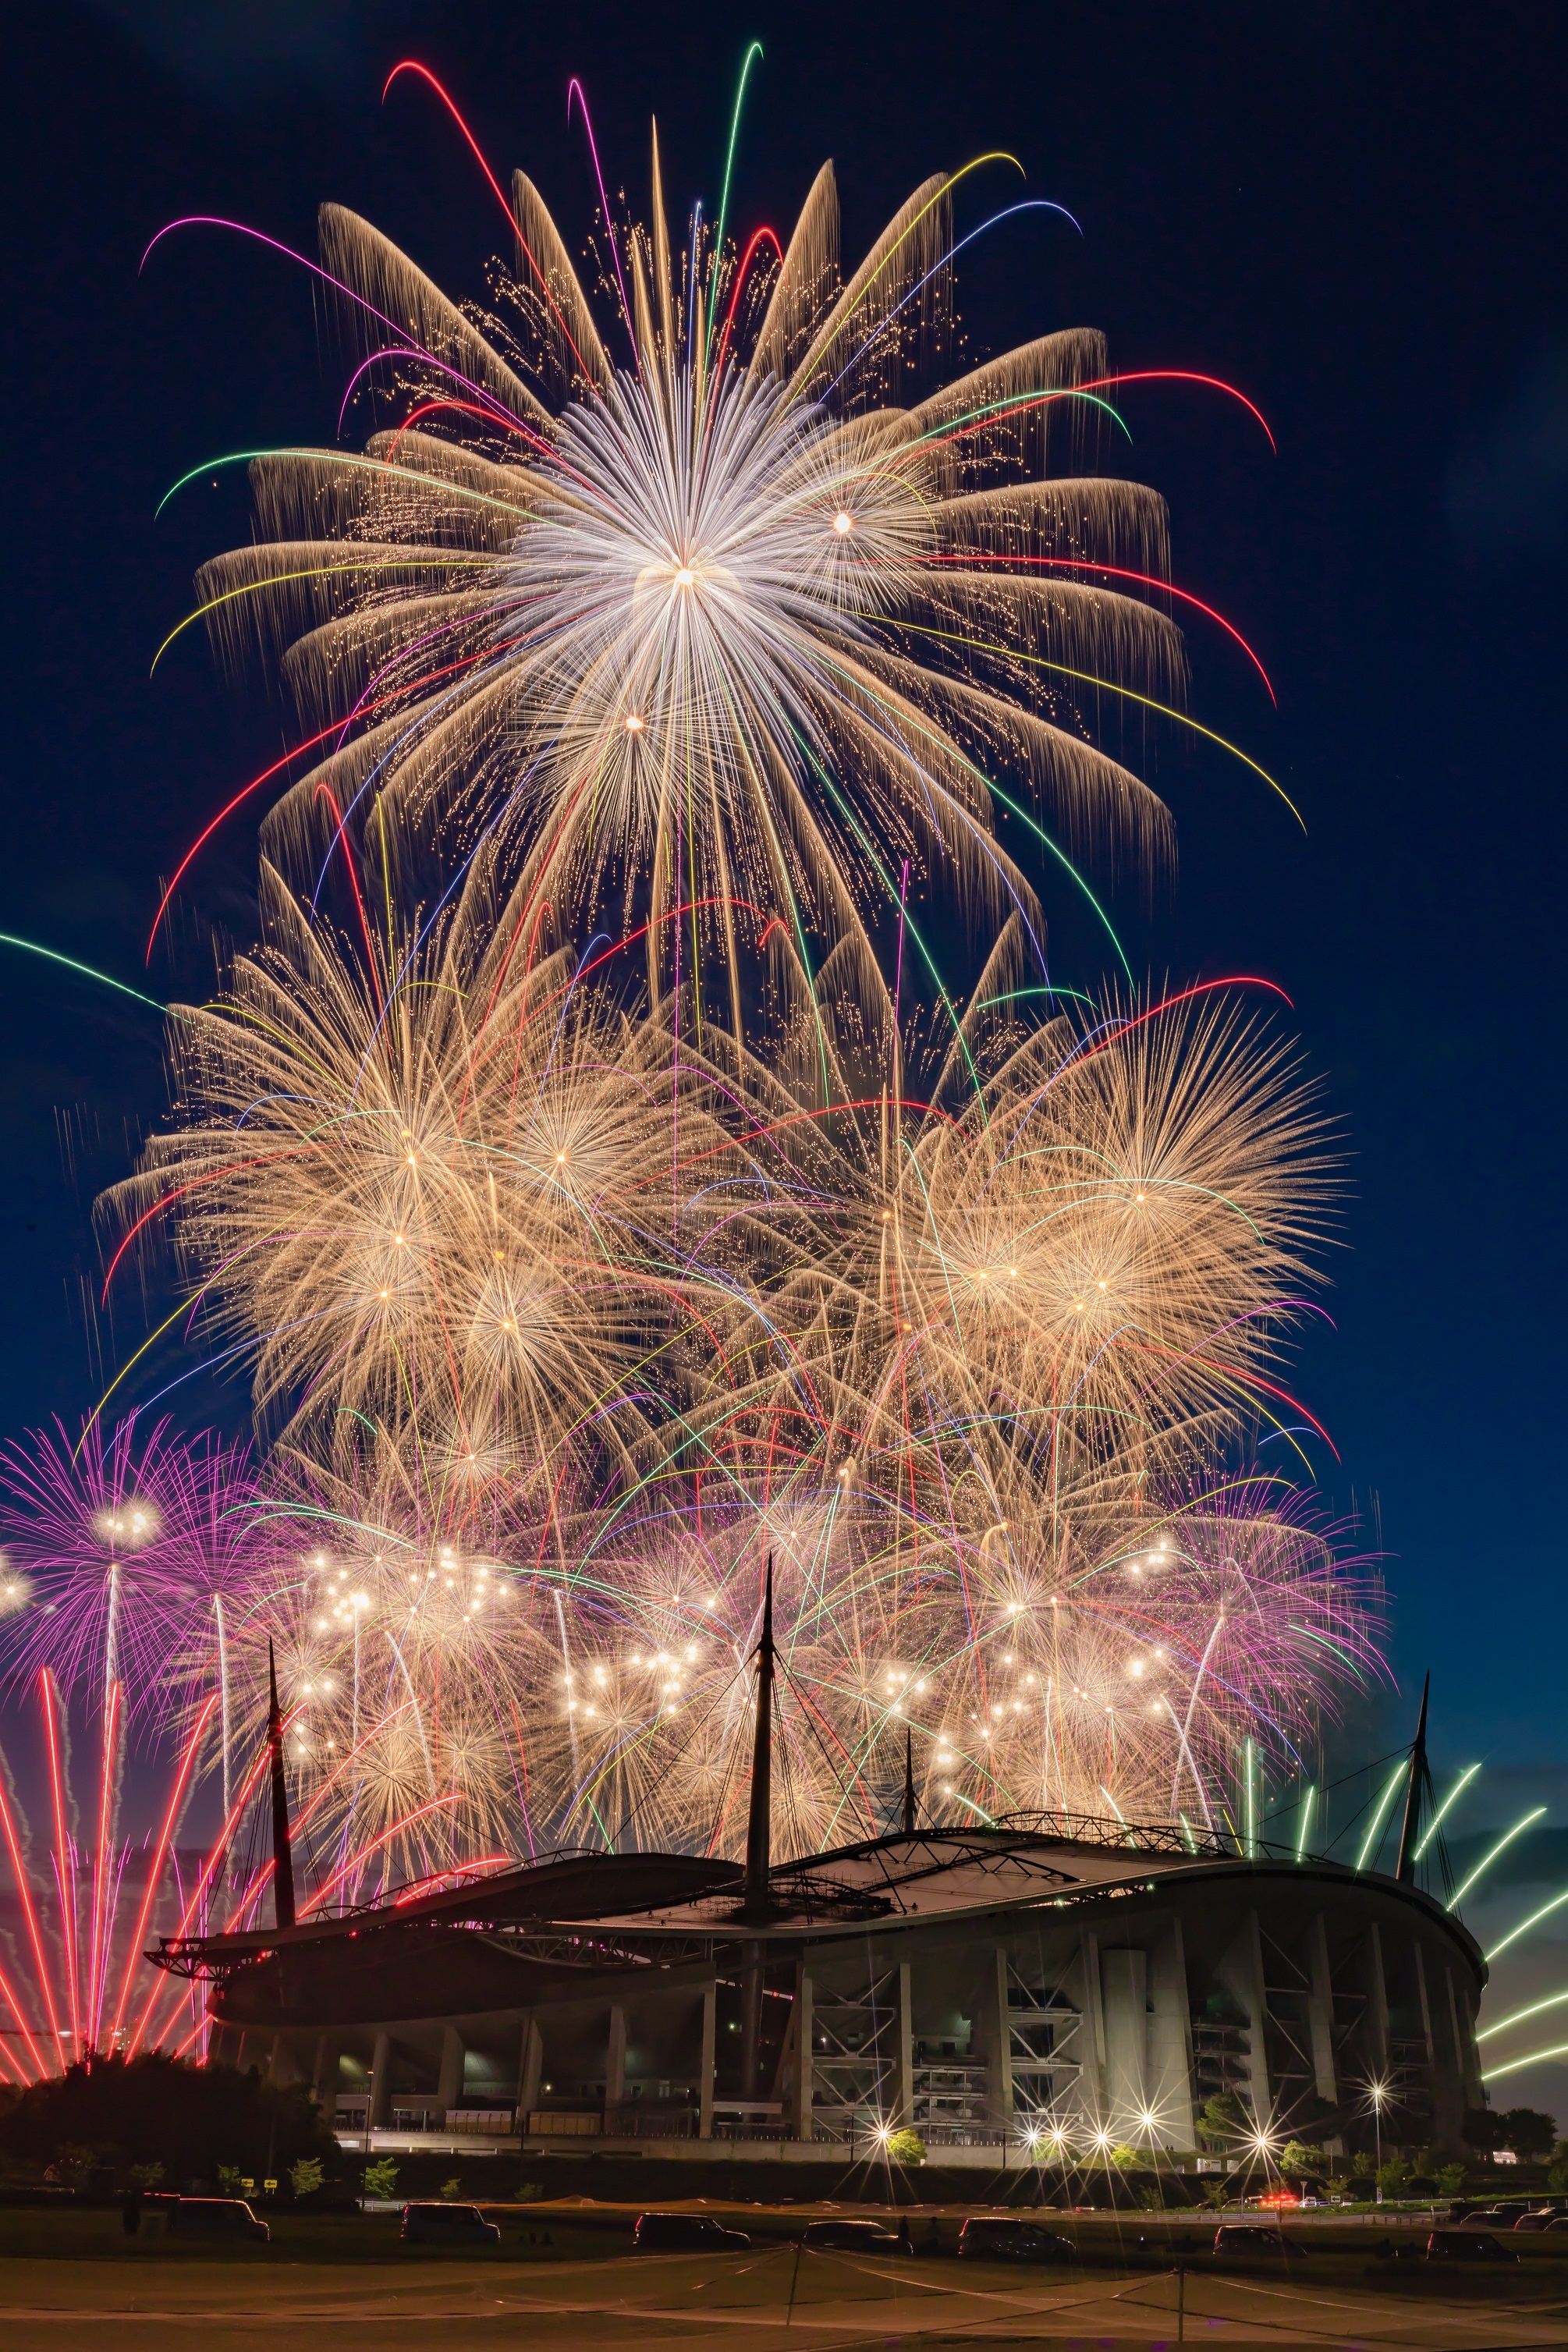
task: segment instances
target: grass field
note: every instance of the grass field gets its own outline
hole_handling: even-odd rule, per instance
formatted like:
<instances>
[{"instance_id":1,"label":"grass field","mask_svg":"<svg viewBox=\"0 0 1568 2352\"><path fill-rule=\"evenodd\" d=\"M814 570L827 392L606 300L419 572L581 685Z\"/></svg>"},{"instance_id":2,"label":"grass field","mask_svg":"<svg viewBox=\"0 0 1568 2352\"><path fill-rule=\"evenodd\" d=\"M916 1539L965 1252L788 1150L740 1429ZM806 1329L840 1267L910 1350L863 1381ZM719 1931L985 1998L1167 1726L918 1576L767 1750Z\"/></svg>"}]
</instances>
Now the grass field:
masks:
<instances>
[{"instance_id":1,"label":"grass field","mask_svg":"<svg viewBox=\"0 0 1568 2352\"><path fill-rule=\"evenodd\" d=\"M1199 2249L1213 2237L1197 2225L1050 2215L1049 2225L1077 2242L1080 2260L1048 2271L952 2260L962 2212L910 2214L915 2259L796 2251L802 2209L736 2207L722 2215L754 2236L750 2252L635 2256L628 2246L636 2208L563 2203L486 2209L503 2227L501 2246L464 2256L398 2246L396 2215L274 2217L267 2247L167 2241L158 2227L127 2240L118 2211L0 2210L0 2341L9 2352L141 2352L167 2345L215 2352L281 2341L292 2352L447 2352L447 2347L524 2346L536 2352L637 2352L658 2346L745 2344L752 2352L894 2344L1167 2345L1431 2347L1466 2352L1568 2343L1568 2244L1532 2239L1517 2269L1480 2265L1464 2274L1379 2259L1364 2234L1314 2232L1310 2254L1224 2263Z\"/></svg>"}]
</instances>

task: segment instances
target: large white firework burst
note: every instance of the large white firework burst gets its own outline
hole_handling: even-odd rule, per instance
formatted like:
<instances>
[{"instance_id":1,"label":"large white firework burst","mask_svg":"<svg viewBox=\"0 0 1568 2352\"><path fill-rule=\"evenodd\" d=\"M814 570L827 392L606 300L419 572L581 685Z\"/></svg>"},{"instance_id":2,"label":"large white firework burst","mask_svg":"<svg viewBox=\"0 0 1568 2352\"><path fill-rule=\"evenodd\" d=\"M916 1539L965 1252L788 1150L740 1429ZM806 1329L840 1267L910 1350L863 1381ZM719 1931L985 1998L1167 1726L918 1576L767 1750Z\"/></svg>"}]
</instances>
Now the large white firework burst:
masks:
<instances>
[{"instance_id":1,"label":"large white firework burst","mask_svg":"<svg viewBox=\"0 0 1568 2352\"><path fill-rule=\"evenodd\" d=\"M904 894L903 866L942 871L973 907L1020 911L1040 942L1039 900L994 825L994 784L1005 773L1019 815L1039 806L1072 848L1128 851L1151 874L1170 848L1163 804L1089 739L1079 682L1179 697L1184 668L1179 635L1161 609L1106 585L1108 563L1161 586L1168 568L1163 505L1145 489L1100 474L1037 477L1046 452L1092 439L1107 366L1102 338L1076 331L1044 337L900 405L918 346L932 373L950 364L951 181L942 174L917 189L846 283L838 272L836 191L826 168L773 273L721 261L715 299L732 298L721 336L705 321L702 237L671 255L656 165L651 225L630 232L632 365L613 368L562 241L532 187L519 174L520 274L480 330L369 225L332 206L321 214L322 262L372 331L371 359L417 396L403 426L373 436L363 457L284 452L252 466L261 540L205 567L199 586L221 647L286 643L285 673L312 727L341 718L346 737L289 795L268 836L278 857L342 854L363 866L372 906L388 827L430 826L447 845L500 835L538 902L571 910L568 929L619 904L644 911L655 994L683 971L699 1016L713 984L731 1034L747 1026L746 952L775 930L804 964L847 938L861 944Z\"/></svg>"}]
</instances>

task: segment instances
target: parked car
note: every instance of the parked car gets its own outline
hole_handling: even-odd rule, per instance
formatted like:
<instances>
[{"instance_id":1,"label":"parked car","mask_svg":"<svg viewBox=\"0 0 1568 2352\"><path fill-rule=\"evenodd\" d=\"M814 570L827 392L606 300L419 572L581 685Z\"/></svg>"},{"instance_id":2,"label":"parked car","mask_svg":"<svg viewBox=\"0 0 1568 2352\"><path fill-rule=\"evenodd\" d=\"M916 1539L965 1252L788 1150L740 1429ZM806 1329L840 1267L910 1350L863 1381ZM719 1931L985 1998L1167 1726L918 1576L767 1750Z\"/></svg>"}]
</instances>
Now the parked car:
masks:
<instances>
[{"instance_id":1,"label":"parked car","mask_svg":"<svg viewBox=\"0 0 1568 2352\"><path fill-rule=\"evenodd\" d=\"M1246 2224L1223 2224L1216 2229L1214 2242L1215 2252L1233 2255L1270 2256L1306 2252L1299 2242L1286 2239L1279 2229Z\"/></svg>"},{"instance_id":2,"label":"parked car","mask_svg":"<svg viewBox=\"0 0 1568 2352\"><path fill-rule=\"evenodd\" d=\"M808 2222L803 2235L802 2244L808 2249L883 2253L896 2253L909 2250L909 2240L881 2223L867 2220L830 2219Z\"/></svg>"},{"instance_id":3,"label":"parked car","mask_svg":"<svg viewBox=\"0 0 1568 2352\"><path fill-rule=\"evenodd\" d=\"M1019 2216L970 2216L961 2229L958 2251L962 2257L1036 2263L1058 2263L1077 2260L1077 2249L1071 2242Z\"/></svg>"},{"instance_id":4,"label":"parked car","mask_svg":"<svg viewBox=\"0 0 1568 2352\"><path fill-rule=\"evenodd\" d=\"M431 2201L406 2204L403 2210L399 2235L402 2242L411 2243L458 2245L499 2244L501 2236L498 2225L486 2221L476 2205Z\"/></svg>"},{"instance_id":5,"label":"parked car","mask_svg":"<svg viewBox=\"0 0 1568 2352\"><path fill-rule=\"evenodd\" d=\"M752 2242L748 2234L721 2225L710 2216L671 2212L645 2212L638 2217L633 2233L633 2250L646 2252L701 2251L735 2251L748 2249Z\"/></svg>"},{"instance_id":6,"label":"parked car","mask_svg":"<svg viewBox=\"0 0 1568 2352\"><path fill-rule=\"evenodd\" d=\"M1494 2201L1491 2205L1474 2208L1463 2216L1465 2221L1510 2228L1538 2201L1522 2198Z\"/></svg>"},{"instance_id":7,"label":"parked car","mask_svg":"<svg viewBox=\"0 0 1568 2352\"><path fill-rule=\"evenodd\" d=\"M169 2210L167 2226L170 2235L242 2238L264 2243L269 2240L268 2225L256 2217L248 2203L242 2200L182 2197L174 2200Z\"/></svg>"},{"instance_id":8,"label":"parked car","mask_svg":"<svg viewBox=\"0 0 1568 2352\"><path fill-rule=\"evenodd\" d=\"M1549 2229L1559 2218L1559 2209L1549 2204L1521 2215L1512 2225L1514 2231L1529 2232L1542 2231Z\"/></svg>"},{"instance_id":9,"label":"parked car","mask_svg":"<svg viewBox=\"0 0 1568 2352\"><path fill-rule=\"evenodd\" d=\"M1464 2225L1458 2228L1437 2230L1430 2233L1426 2247L1427 2259L1437 2261L1489 2261L1516 2263L1521 2260L1518 2252L1501 2245L1493 2232Z\"/></svg>"}]
</instances>

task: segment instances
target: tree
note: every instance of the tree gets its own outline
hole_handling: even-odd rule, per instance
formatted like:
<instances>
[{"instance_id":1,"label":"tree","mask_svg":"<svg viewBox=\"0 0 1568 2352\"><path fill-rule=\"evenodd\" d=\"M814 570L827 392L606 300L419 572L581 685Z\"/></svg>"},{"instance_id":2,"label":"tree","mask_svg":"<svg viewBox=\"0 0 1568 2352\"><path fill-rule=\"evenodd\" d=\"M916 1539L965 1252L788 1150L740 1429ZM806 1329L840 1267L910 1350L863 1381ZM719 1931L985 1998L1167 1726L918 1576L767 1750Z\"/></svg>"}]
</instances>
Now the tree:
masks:
<instances>
[{"instance_id":1,"label":"tree","mask_svg":"<svg viewBox=\"0 0 1568 2352\"><path fill-rule=\"evenodd\" d=\"M314 2193L321 2187L323 2179L323 2165L320 2159L313 2158L301 2158L290 2165L289 2177L296 2199L301 2199Z\"/></svg>"},{"instance_id":2,"label":"tree","mask_svg":"<svg viewBox=\"0 0 1568 2352\"><path fill-rule=\"evenodd\" d=\"M1123 2173L1146 2169L1148 2160L1145 2152L1130 2144L1125 2143L1111 2148L1109 2161Z\"/></svg>"},{"instance_id":3,"label":"tree","mask_svg":"<svg viewBox=\"0 0 1568 2352\"><path fill-rule=\"evenodd\" d=\"M399 2168L389 2158L383 2158L366 2166L363 2176L364 2193L374 2199L391 2199L395 2193Z\"/></svg>"},{"instance_id":4,"label":"tree","mask_svg":"<svg viewBox=\"0 0 1568 2352\"><path fill-rule=\"evenodd\" d=\"M454 2176L440 2184L439 2196L443 2200L453 2201L460 2197L462 2184L459 2177Z\"/></svg>"},{"instance_id":5,"label":"tree","mask_svg":"<svg viewBox=\"0 0 1568 2352\"><path fill-rule=\"evenodd\" d=\"M0 2151L25 2163L55 2164L70 2149L84 2150L94 2159L137 2166L161 2163L174 2183L216 2179L220 2162L257 2177L307 2155L328 2159L337 2149L308 2087L264 2084L258 2072L219 2065L198 2065L153 2051L127 2061L117 2054L72 2064L64 2074L32 2084L0 2118Z\"/></svg>"},{"instance_id":6,"label":"tree","mask_svg":"<svg viewBox=\"0 0 1568 2352\"><path fill-rule=\"evenodd\" d=\"M1529 2160L1551 2157L1557 2136L1556 2119L1542 2112L1521 2107L1501 2112L1496 2118L1499 2136L1496 2145L1511 2147L1520 2158Z\"/></svg>"},{"instance_id":7,"label":"tree","mask_svg":"<svg viewBox=\"0 0 1568 2352\"><path fill-rule=\"evenodd\" d=\"M1286 2143L1278 2158L1279 2170L1289 2178L1321 2173L1325 2168L1326 2158L1321 2149L1292 2138Z\"/></svg>"},{"instance_id":8,"label":"tree","mask_svg":"<svg viewBox=\"0 0 1568 2352\"><path fill-rule=\"evenodd\" d=\"M1463 2193L1467 2181L1467 2168L1461 2163L1451 2163L1436 2168L1432 2176L1440 2194L1450 2197L1458 2196Z\"/></svg>"},{"instance_id":9,"label":"tree","mask_svg":"<svg viewBox=\"0 0 1568 2352\"><path fill-rule=\"evenodd\" d=\"M165 2177L165 2168L162 2162L154 2161L150 2163L132 2165L128 2172L132 2188L144 2191L156 2189Z\"/></svg>"},{"instance_id":10,"label":"tree","mask_svg":"<svg viewBox=\"0 0 1568 2352\"><path fill-rule=\"evenodd\" d=\"M917 2131L905 2127L889 2133L885 2145L889 2159L894 2163L911 2166L922 2164L928 2156L926 2143Z\"/></svg>"},{"instance_id":11,"label":"tree","mask_svg":"<svg viewBox=\"0 0 1568 2352\"><path fill-rule=\"evenodd\" d=\"M1396 2154L1387 2158L1376 2170L1375 2177L1378 2187L1385 2199L1398 2199L1410 2174L1410 2167L1405 2158Z\"/></svg>"},{"instance_id":12,"label":"tree","mask_svg":"<svg viewBox=\"0 0 1568 2352\"><path fill-rule=\"evenodd\" d=\"M1210 2095L1196 2121L1195 2131L1200 2147L1225 2151L1256 2136L1253 2119L1238 2096L1230 2091Z\"/></svg>"}]
</instances>

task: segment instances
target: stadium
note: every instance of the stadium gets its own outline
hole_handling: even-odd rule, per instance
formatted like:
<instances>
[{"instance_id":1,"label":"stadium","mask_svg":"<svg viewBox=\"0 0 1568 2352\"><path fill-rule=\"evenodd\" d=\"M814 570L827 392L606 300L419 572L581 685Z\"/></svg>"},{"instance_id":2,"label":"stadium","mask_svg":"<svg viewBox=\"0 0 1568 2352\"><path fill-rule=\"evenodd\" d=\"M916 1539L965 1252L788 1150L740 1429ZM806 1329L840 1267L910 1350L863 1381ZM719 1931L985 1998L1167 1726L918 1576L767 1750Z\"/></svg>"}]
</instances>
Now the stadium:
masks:
<instances>
[{"instance_id":1,"label":"stadium","mask_svg":"<svg viewBox=\"0 0 1568 2352\"><path fill-rule=\"evenodd\" d=\"M1414 1855L1426 1783L1425 1713L1413 1751L1398 1865L1391 1877L1214 1832L1064 1816L932 1828L919 1823L910 1776L899 1832L782 1866L770 1863L773 1643L763 1618L746 1864L682 1854L576 1853L321 1923L296 1924L275 1708L275 1860L283 1926L162 1945L160 1966L206 1981L216 2057L312 2086L341 2137L364 2148L557 2149L587 2140L604 2153L852 2159L910 2127L943 2165L994 2167L1012 2151L1193 2151L1205 2102L1230 2093L1265 2149L1296 2135L1334 2154L1459 2140L1466 2111L1483 2105L1475 2026L1487 1966L1465 1927L1415 1883Z\"/></svg>"}]
</instances>

